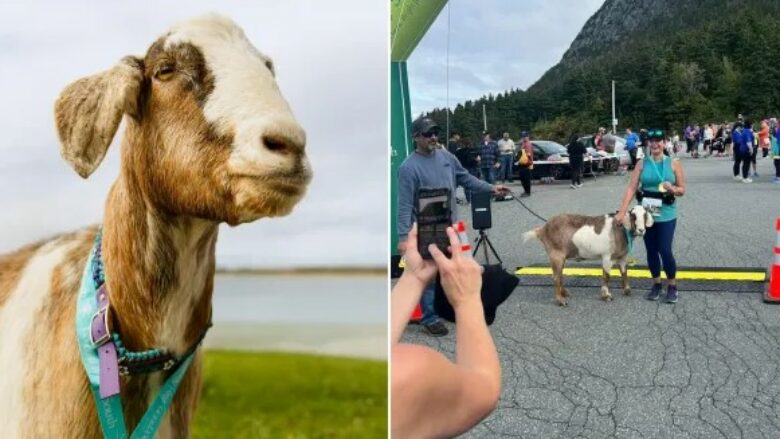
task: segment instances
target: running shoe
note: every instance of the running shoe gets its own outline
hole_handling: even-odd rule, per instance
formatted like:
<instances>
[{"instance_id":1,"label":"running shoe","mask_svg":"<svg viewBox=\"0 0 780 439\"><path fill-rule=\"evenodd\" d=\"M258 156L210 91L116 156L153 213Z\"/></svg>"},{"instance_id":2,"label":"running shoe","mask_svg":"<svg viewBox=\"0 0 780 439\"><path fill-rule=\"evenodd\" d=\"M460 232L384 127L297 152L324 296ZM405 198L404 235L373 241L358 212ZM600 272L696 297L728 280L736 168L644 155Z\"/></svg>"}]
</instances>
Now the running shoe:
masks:
<instances>
[{"instance_id":1,"label":"running shoe","mask_svg":"<svg viewBox=\"0 0 780 439\"><path fill-rule=\"evenodd\" d=\"M750 178L746 178L741 180L743 181L741 182L746 183L753 183L753 180Z\"/></svg>"},{"instance_id":2,"label":"running shoe","mask_svg":"<svg viewBox=\"0 0 780 439\"><path fill-rule=\"evenodd\" d=\"M667 293L663 301L665 303L671 303L669 304L676 303L678 300L678 294L676 286L670 285L667 288Z\"/></svg>"},{"instance_id":3,"label":"running shoe","mask_svg":"<svg viewBox=\"0 0 780 439\"><path fill-rule=\"evenodd\" d=\"M662 290L662 286L659 282L658 284L654 284L651 289L645 296L646 299L649 300L653 301L658 300L661 294Z\"/></svg>"},{"instance_id":4,"label":"running shoe","mask_svg":"<svg viewBox=\"0 0 780 439\"><path fill-rule=\"evenodd\" d=\"M438 337L446 336L449 332L445 325L440 321L435 322L424 326L426 330L431 336Z\"/></svg>"}]
</instances>

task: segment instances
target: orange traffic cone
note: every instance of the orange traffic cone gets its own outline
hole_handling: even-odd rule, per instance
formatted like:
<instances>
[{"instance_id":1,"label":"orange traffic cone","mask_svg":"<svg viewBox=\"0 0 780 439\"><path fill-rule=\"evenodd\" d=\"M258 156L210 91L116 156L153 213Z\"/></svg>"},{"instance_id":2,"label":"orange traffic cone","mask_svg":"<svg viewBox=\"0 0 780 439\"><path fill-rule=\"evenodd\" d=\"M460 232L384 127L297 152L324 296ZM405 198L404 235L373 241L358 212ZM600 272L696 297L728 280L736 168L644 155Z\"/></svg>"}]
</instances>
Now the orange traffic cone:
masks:
<instances>
[{"instance_id":1,"label":"orange traffic cone","mask_svg":"<svg viewBox=\"0 0 780 439\"><path fill-rule=\"evenodd\" d=\"M776 225L776 244L774 248L774 255L773 264L770 269L769 278L764 296L764 301L768 303L780 303L780 218L777 218Z\"/></svg>"}]
</instances>

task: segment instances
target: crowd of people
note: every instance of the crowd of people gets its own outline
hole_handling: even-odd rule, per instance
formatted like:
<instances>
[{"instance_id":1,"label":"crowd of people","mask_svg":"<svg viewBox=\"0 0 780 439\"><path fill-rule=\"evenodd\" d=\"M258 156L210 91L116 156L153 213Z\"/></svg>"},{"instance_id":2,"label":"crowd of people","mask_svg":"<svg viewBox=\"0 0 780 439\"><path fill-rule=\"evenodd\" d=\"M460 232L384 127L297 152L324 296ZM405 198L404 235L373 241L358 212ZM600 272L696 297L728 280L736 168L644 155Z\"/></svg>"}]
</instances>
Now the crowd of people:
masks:
<instances>
[{"instance_id":1,"label":"crowd of people","mask_svg":"<svg viewBox=\"0 0 780 439\"><path fill-rule=\"evenodd\" d=\"M688 124L683 131L683 136L686 155L695 159L707 157L731 157L733 161L732 175L735 180L745 183L753 183L754 179L759 177L757 166L757 159L772 159L776 173L771 181L780 185L780 125L776 118L765 118L756 123L750 119L739 115L736 121L731 123ZM682 154L683 150L681 142L671 142L674 146L672 155Z\"/></svg>"},{"instance_id":2,"label":"crowd of people","mask_svg":"<svg viewBox=\"0 0 780 439\"><path fill-rule=\"evenodd\" d=\"M531 181L533 165L533 147L531 143L529 133L525 131L520 134L520 140L517 144L506 131L498 142L494 141L490 132L484 131L480 142L474 142L462 139L459 133L453 132L449 139L447 149L456 156L462 166L469 174L490 184L500 181L502 183L512 183L517 174L523 188L523 193L519 196L526 197L531 195ZM470 203L472 191L464 187L466 203Z\"/></svg>"}]
</instances>

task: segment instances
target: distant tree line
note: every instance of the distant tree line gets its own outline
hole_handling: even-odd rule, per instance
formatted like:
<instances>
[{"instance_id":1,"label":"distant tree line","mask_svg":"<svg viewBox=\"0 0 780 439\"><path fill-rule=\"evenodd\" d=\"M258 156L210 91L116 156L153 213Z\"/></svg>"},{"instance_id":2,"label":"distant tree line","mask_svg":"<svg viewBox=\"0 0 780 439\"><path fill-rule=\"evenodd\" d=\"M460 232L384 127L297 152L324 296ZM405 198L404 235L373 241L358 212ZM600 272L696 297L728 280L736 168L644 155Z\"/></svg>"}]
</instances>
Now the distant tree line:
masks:
<instances>
[{"instance_id":1,"label":"distant tree line","mask_svg":"<svg viewBox=\"0 0 780 439\"><path fill-rule=\"evenodd\" d=\"M516 89L458 104L450 114L450 131L456 131L473 141L479 138L483 126L482 105L485 104L489 131L498 135L507 131L516 139L522 130L530 130L533 137L565 141L572 132L587 134L611 125L611 81L616 80L616 116L619 120L618 129L648 127L679 131L688 123L733 121L739 112L751 117L780 116L780 1L772 2L730 2L736 6L711 10L699 20L692 20L688 26L682 26L676 21L654 27L649 31L637 33L618 47L612 47L576 60L565 60L551 69L535 84L526 91ZM435 109L429 113L443 128L446 122L446 109Z\"/></svg>"}]
</instances>

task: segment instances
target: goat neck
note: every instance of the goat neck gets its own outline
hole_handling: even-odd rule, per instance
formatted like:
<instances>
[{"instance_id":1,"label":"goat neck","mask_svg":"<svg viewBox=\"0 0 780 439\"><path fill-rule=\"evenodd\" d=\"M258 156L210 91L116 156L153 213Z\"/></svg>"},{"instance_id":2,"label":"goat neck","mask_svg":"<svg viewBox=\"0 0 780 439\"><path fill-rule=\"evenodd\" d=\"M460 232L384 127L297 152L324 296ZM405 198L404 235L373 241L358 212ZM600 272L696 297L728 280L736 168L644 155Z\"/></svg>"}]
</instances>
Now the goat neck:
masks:
<instances>
[{"instance_id":1,"label":"goat neck","mask_svg":"<svg viewBox=\"0 0 780 439\"><path fill-rule=\"evenodd\" d=\"M216 222L190 217L172 215L153 205L136 176L124 168L110 191L104 216L103 243L103 256L107 283L115 328L122 336L124 344L131 350L141 350L153 348L165 348L177 355L183 354L198 338L208 326L211 316L211 302L215 264L215 249L218 227Z\"/></svg>"}]
</instances>

